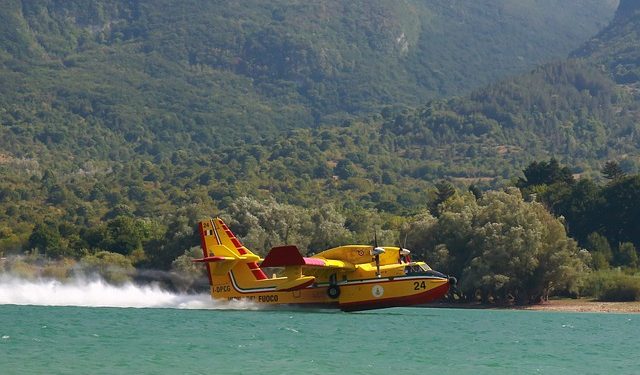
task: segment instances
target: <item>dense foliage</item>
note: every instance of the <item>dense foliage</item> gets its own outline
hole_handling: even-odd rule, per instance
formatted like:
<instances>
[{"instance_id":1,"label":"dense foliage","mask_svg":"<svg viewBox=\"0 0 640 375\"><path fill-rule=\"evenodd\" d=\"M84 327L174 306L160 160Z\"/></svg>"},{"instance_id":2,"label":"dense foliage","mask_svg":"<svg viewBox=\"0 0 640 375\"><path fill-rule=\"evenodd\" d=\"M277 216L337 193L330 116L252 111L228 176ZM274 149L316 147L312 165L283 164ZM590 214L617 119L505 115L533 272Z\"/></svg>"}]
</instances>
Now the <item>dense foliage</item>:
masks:
<instances>
[{"instance_id":1,"label":"dense foliage","mask_svg":"<svg viewBox=\"0 0 640 375\"><path fill-rule=\"evenodd\" d=\"M461 277L461 290L468 299L535 301L553 292L576 293L585 266L605 270L617 265L632 273L638 265L637 208L639 154L638 95L633 82L619 79L620 61L608 63L610 45L633 55L637 49L635 8L624 1L602 44L591 42L578 53L583 58L542 65L525 74L450 99L427 99L468 90L569 49L590 33L585 26L602 22L608 2L584 1L538 7L520 2L486 0L467 5L427 1L367 2L322 1L283 7L284 3L176 1L46 1L32 2L13 0L0 5L0 244L0 255L28 254L29 263L15 258L8 267L28 276L39 254L55 260L46 272L65 275L70 267L86 267L118 283L132 276L131 267L196 272L188 260L197 253L196 222L203 217L222 213L247 244L262 254L276 243L294 242L309 253L345 242L370 243L374 227L387 244L396 245L406 234L408 245L438 268ZM515 192L485 192L511 185L521 188L524 200ZM575 242L566 236L561 220L565 220L570 235L592 255L580 252ZM562 219L554 219L533 197ZM473 194L459 193L473 182ZM184 287L195 280L180 279ZM540 28L541 23L563 26ZM635 71L630 61L623 69ZM504 23L489 22L495 16Z\"/></svg>"},{"instance_id":2,"label":"dense foliage","mask_svg":"<svg viewBox=\"0 0 640 375\"><path fill-rule=\"evenodd\" d=\"M640 196L640 175L620 175L600 187L587 178L576 182L556 160L531 163L518 183L524 196L541 202L525 202L520 192L512 188L506 192L461 193L447 183L438 184L438 191L432 194L428 204L413 215L401 216L360 208L337 208L329 205L321 208L308 208L246 197L235 198L221 213L247 246L263 256L272 246L284 243L296 243L304 253L311 253L344 243L371 243L373 231L377 229L380 242L390 245L402 244L412 249L415 256L428 260L433 267L461 277L459 294L466 300L536 302L552 293L591 293L604 299L615 298L615 289L636 281L631 277L598 275L586 280L588 267L604 271L615 265L633 273L638 267L638 204ZM173 269L181 278L174 273L172 281L182 288L188 288L202 271L188 261L199 255L198 242L194 229L197 220L206 215L194 206L176 213L168 223L157 219L137 219L122 206L102 223L89 227L76 226L66 222L41 222L36 224L28 239L29 247L53 259L78 258L83 269L100 273L109 280L119 282L132 276L131 267ZM20 242L9 227L3 227L3 246ZM23 263L17 262L17 273L34 274ZM589 252L579 250L576 242L567 236L566 228ZM54 271L51 265L46 273L66 275L70 272ZM563 216L555 219L545 207Z\"/></svg>"},{"instance_id":3,"label":"dense foliage","mask_svg":"<svg viewBox=\"0 0 640 375\"><path fill-rule=\"evenodd\" d=\"M553 216L540 204L524 202L518 190L513 188L505 192L489 192L478 200L473 194L453 195L439 206L440 216L436 219L426 212L408 224L408 245L431 261L433 267L451 272L461 278L460 290L466 298L472 300L477 297L486 302L514 300L519 303L536 302L547 298L551 292L566 291L578 292L579 275L585 272L588 253L581 253L574 241L567 237L563 224Z\"/></svg>"},{"instance_id":4,"label":"dense foliage","mask_svg":"<svg viewBox=\"0 0 640 375\"><path fill-rule=\"evenodd\" d=\"M583 178L577 181L571 176L563 175L561 171L566 171L566 167L562 168L553 158L550 162L532 163L525 172L527 179L523 179L518 183L525 195L531 195L545 204L552 212L565 220L569 234L593 254L593 267L600 270L612 266L628 267L635 270L639 264L637 248L640 248L640 175L627 175L621 171L615 162L607 163L602 173L608 177L606 184L598 185L591 179Z\"/></svg>"},{"instance_id":5,"label":"dense foliage","mask_svg":"<svg viewBox=\"0 0 640 375\"><path fill-rule=\"evenodd\" d=\"M346 243L371 243L374 229L381 244L399 245L403 233L406 245L414 249L415 255L428 258L434 267L462 276L462 295L467 299L473 300L477 290L485 301L513 298L522 303L539 300L546 297L551 291L575 289L576 275L584 270L584 264L575 243L567 237L562 224L537 203L524 203L517 190L513 189L509 193L497 192L488 193L478 200L470 193L460 195L456 192L439 205L439 218L435 218L426 210L413 217L381 216L372 211L352 212L349 220L334 208L308 209L267 201L261 202L251 198L240 198L230 205L223 215L249 248L264 256L270 247L284 243L294 243L304 252L310 253ZM113 282L122 282L133 275L132 263L147 265L161 261L170 251L173 271L182 271L193 276L201 274L188 260L199 255L192 240L197 236L188 228L167 230L165 236L153 236L147 223L124 216L118 216L103 226L79 234L76 244L63 246L58 228L43 230L52 226L37 226L30 239L35 247L53 259L75 253L84 271L98 273ZM73 249L81 243L87 249ZM167 236L173 236L177 246Z\"/></svg>"}]
</instances>

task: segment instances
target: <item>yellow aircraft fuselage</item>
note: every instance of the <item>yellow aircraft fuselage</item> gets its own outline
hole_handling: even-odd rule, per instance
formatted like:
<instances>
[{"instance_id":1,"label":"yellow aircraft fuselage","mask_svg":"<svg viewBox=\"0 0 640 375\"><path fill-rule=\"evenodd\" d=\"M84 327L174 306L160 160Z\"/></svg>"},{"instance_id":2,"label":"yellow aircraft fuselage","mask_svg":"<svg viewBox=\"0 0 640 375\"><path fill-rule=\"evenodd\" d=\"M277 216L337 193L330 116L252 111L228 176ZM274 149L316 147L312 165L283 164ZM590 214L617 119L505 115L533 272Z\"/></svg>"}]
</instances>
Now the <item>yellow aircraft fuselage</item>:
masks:
<instances>
[{"instance_id":1,"label":"yellow aircraft fuselage","mask_svg":"<svg viewBox=\"0 0 640 375\"><path fill-rule=\"evenodd\" d=\"M220 218L200 222L200 230L204 257L194 261L206 263L211 287L211 294L214 299L233 300L240 299L268 305L283 304L335 308L350 311L422 304L437 300L446 295L455 279L432 270L423 262L412 262L399 247L378 247L359 245L348 245L327 250L308 258L302 257L295 246L275 247L263 260L245 248ZM283 276L267 276L265 270L277 270Z\"/></svg>"}]
</instances>

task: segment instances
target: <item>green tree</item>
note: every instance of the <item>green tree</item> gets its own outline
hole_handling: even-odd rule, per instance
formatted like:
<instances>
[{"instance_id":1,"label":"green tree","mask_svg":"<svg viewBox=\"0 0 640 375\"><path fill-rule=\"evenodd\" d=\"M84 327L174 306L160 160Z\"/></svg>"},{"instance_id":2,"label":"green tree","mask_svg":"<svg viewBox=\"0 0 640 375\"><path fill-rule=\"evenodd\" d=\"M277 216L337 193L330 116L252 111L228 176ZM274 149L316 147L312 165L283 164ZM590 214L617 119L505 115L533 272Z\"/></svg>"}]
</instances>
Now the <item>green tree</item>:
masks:
<instances>
[{"instance_id":1,"label":"green tree","mask_svg":"<svg viewBox=\"0 0 640 375\"><path fill-rule=\"evenodd\" d=\"M622 169L616 161L607 161L601 171L604 177L609 180L618 180L622 178L626 175Z\"/></svg>"},{"instance_id":2,"label":"green tree","mask_svg":"<svg viewBox=\"0 0 640 375\"><path fill-rule=\"evenodd\" d=\"M519 303L527 303L536 302L545 297L554 289L567 288L582 267L576 243L567 238L563 225L539 204L523 202L519 194L498 193L494 192L481 201L482 209L476 219L474 245L480 251L471 261L463 276L463 280L497 296L513 295Z\"/></svg>"},{"instance_id":3,"label":"green tree","mask_svg":"<svg viewBox=\"0 0 640 375\"><path fill-rule=\"evenodd\" d=\"M173 284L183 291L190 291L197 287L204 282L208 284L206 271L206 267L202 264L192 262L193 259L202 258L202 250L199 246L188 249L171 263L171 277Z\"/></svg>"},{"instance_id":4,"label":"green tree","mask_svg":"<svg viewBox=\"0 0 640 375\"><path fill-rule=\"evenodd\" d=\"M403 243L403 247L407 247L411 251L413 256L419 259L426 260L431 267L438 270L444 270L454 275L460 275L462 268L453 268L449 252L445 243L437 243L446 241L440 237L436 238L436 231L438 227L439 220L434 217L428 212L423 212L412 217L404 227L402 232L406 233L406 243ZM441 216L440 220L445 220Z\"/></svg>"},{"instance_id":5,"label":"green tree","mask_svg":"<svg viewBox=\"0 0 640 375\"><path fill-rule=\"evenodd\" d=\"M122 284L130 281L135 271L135 269L128 258L121 254L104 251L100 251L95 254L84 256L81 260L82 271L86 273L88 276L97 275L101 277L107 282L115 284Z\"/></svg>"},{"instance_id":6,"label":"green tree","mask_svg":"<svg viewBox=\"0 0 640 375\"><path fill-rule=\"evenodd\" d=\"M144 233L137 219L126 216L119 216L107 223L107 237L102 244L102 247L116 253L127 255L131 254L137 250L142 249L142 243L144 239Z\"/></svg>"},{"instance_id":7,"label":"green tree","mask_svg":"<svg viewBox=\"0 0 640 375\"><path fill-rule=\"evenodd\" d=\"M357 176L358 172L353 162L347 159L341 159L336 165L334 169L334 174L342 179L346 179Z\"/></svg>"},{"instance_id":8,"label":"green tree","mask_svg":"<svg viewBox=\"0 0 640 375\"><path fill-rule=\"evenodd\" d=\"M151 239L144 243L144 248L147 259L142 265L150 268L166 270L170 269L172 262L178 257L185 254L188 249L199 245L200 239L198 235L197 226L198 221L207 216L191 208L185 208L178 211L175 215L171 216L162 235ZM200 248L200 256L202 256L202 251Z\"/></svg>"},{"instance_id":9,"label":"green tree","mask_svg":"<svg viewBox=\"0 0 640 375\"><path fill-rule=\"evenodd\" d=\"M308 247L311 242L314 231L314 226L311 220L311 215L308 210L290 205L278 203L274 200L259 201L248 197L241 197L235 201L227 208L226 213L232 220L226 221L242 239L245 244L250 250L264 255L274 246L289 244L295 244L303 253L307 251Z\"/></svg>"},{"instance_id":10,"label":"green tree","mask_svg":"<svg viewBox=\"0 0 640 375\"><path fill-rule=\"evenodd\" d=\"M613 243L632 242L635 246L640 245L640 175L635 175L616 180L606 186L602 191L603 207L599 207L599 222L603 228L603 234Z\"/></svg>"},{"instance_id":11,"label":"green tree","mask_svg":"<svg viewBox=\"0 0 640 375\"><path fill-rule=\"evenodd\" d=\"M550 185L557 183L573 184L575 181L571 172L567 167L561 167L555 158L551 158L549 162L541 161L543 162L533 162L526 167L524 171L524 178L519 178L516 185L521 189L532 186L539 185Z\"/></svg>"},{"instance_id":12,"label":"green tree","mask_svg":"<svg viewBox=\"0 0 640 375\"><path fill-rule=\"evenodd\" d=\"M482 198L482 191L477 185L473 184L472 184L468 187L468 191L472 193L476 199L478 199Z\"/></svg>"},{"instance_id":13,"label":"green tree","mask_svg":"<svg viewBox=\"0 0 640 375\"><path fill-rule=\"evenodd\" d=\"M436 216L440 215L439 214L439 206L456 193L455 187L451 183L447 181L442 180L435 184L436 190L436 195L433 201L429 205L431 213Z\"/></svg>"},{"instance_id":14,"label":"green tree","mask_svg":"<svg viewBox=\"0 0 640 375\"><path fill-rule=\"evenodd\" d=\"M571 236L577 239L584 247L587 241L587 236L595 231L600 227L599 218L602 212L598 209L602 206L601 190L592 180L584 178L578 181L575 185L571 187L569 194L563 195L558 194L555 202L552 206L555 214L563 216L566 219L568 230Z\"/></svg>"},{"instance_id":15,"label":"green tree","mask_svg":"<svg viewBox=\"0 0 640 375\"><path fill-rule=\"evenodd\" d=\"M592 232L587 238L587 249L591 252L593 263L592 262L593 268L597 270L609 268L610 264L613 259L613 253L607 238L596 232Z\"/></svg>"},{"instance_id":16,"label":"green tree","mask_svg":"<svg viewBox=\"0 0 640 375\"><path fill-rule=\"evenodd\" d=\"M309 245L309 249L315 252L321 251L347 243L352 239L352 234L345 226L346 218L332 205L323 207L312 210L311 218L314 228L313 234Z\"/></svg>"},{"instance_id":17,"label":"green tree","mask_svg":"<svg viewBox=\"0 0 640 375\"><path fill-rule=\"evenodd\" d=\"M524 202L519 192L513 189L507 192L487 192L479 201L470 193L451 198L441 206L441 214L436 221L423 216L414 224L414 228L422 228L424 232L413 239L427 244L426 260L434 259L441 270L460 277L460 289L469 300L477 294L486 302L491 299L505 301L513 297L520 303L532 303L548 297L553 291L566 290L577 290L579 275L585 268L583 258L580 254L576 243L567 237L563 224L549 213L540 203Z\"/></svg>"},{"instance_id":18,"label":"green tree","mask_svg":"<svg viewBox=\"0 0 640 375\"><path fill-rule=\"evenodd\" d=\"M638 269L638 254L636 249L633 243L627 242L619 244L616 256L616 264L634 269Z\"/></svg>"},{"instance_id":19,"label":"green tree","mask_svg":"<svg viewBox=\"0 0 640 375\"><path fill-rule=\"evenodd\" d=\"M36 224L31 235L29 237L28 245L30 249L37 249L40 253L53 258L57 258L62 256L65 254L65 250L61 236L56 226L48 223L41 223Z\"/></svg>"}]
</instances>

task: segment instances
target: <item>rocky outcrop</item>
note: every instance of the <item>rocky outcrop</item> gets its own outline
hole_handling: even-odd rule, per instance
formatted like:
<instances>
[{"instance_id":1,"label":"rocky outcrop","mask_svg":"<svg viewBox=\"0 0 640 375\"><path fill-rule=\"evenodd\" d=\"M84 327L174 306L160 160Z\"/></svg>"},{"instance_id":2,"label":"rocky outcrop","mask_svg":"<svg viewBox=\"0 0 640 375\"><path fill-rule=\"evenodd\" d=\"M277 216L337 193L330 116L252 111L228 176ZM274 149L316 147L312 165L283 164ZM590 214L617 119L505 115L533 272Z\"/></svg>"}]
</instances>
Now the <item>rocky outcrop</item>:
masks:
<instances>
[{"instance_id":1,"label":"rocky outcrop","mask_svg":"<svg viewBox=\"0 0 640 375\"><path fill-rule=\"evenodd\" d=\"M620 0L620 2L616 13L614 22L618 22L623 20L637 13L640 9L640 1L636 0Z\"/></svg>"}]
</instances>

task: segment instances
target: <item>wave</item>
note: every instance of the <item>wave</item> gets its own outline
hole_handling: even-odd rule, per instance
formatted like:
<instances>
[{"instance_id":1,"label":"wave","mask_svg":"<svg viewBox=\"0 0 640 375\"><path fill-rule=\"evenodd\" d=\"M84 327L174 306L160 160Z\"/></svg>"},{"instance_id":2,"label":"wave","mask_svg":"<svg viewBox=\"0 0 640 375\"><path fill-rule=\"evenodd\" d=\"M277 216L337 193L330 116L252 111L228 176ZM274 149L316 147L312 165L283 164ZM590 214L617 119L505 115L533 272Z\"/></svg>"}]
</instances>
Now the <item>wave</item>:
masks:
<instances>
[{"instance_id":1,"label":"wave","mask_svg":"<svg viewBox=\"0 0 640 375\"><path fill-rule=\"evenodd\" d=\"M151 308L202 309L257 309L256 305L246 301L232 301L228 302L213 300L209 294L184 294L167 291L155 284L141 285L130 283L117 286L108 283L101 279L86 279L78 278L63 282L47 279L29 280L3 275L0 279L0 305L8 305L72 306L89 307Z\"/></svg>"}]
</instances>

